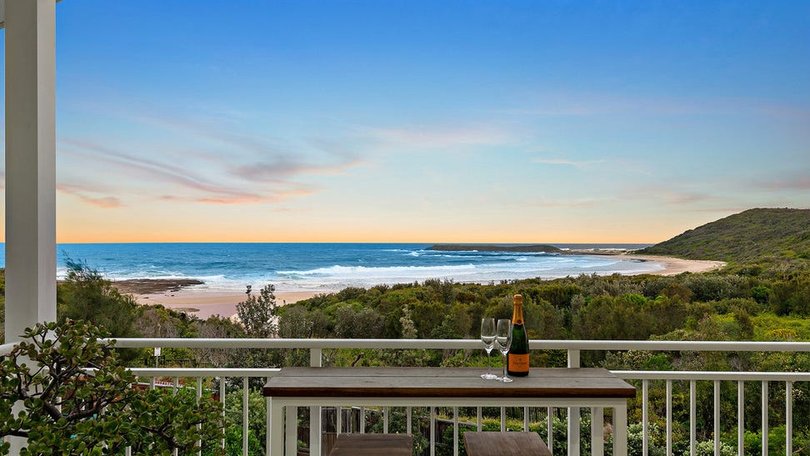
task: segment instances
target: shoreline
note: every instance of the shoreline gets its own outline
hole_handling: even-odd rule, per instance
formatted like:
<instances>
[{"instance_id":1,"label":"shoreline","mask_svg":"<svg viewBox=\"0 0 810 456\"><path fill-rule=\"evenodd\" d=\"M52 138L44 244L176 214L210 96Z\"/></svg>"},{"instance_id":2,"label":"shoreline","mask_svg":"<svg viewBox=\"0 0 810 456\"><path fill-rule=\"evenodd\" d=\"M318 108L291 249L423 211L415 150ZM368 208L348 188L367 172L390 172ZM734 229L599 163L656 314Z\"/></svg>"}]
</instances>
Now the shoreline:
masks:
<instances>
[{"instance_id":1,"label":"shoreline","mask_svg":"<svg viewBox=\"0 0 810 456\"><path fill-rule=\"evenodd\" d=\"M216 315L231 319L236 313L236 305L245 299L245 292L198 288L203 282L196 279L135 279L131 280L114 281L113 285L123 293L131 294L138 304L155 305L162 305L173 310L186 312L203 319ZM672 276L686 272L695 273L708 272L722 268L726 263L721 261L693 260L654 255L646 255L624 252L609 252L577 251L572 253L587 255L602 255L617 256L624 260L659 263L663 268L659 270L625 274L629 275L649 275ZM314 297L320 294L336 292L340 290L328 290L314 291L306 290L280 291L276 290L275 294L278 305L282 306Z\"/></svg>"},{"instance_id":2,"label":"shoreline","mask_svg":"<svg viewBox=\"0 0 810 456\"><path fill-rule=\"evenodd\" d=\"M173 310L187 312L203 319L216 315L226 318L235 317L237 304L245 300L246 296L244 292L187 288L182 288L176 291L169 291L154 293L131 293L138 304L151 305L162 305ZM275 291L276 303L281 306L314 297L320 293L308 291Z\"/></svg>"},{"instance_id":3,"label":"shoreline","mask_svg":"<svg viewBox=\"0 0 810 456\"><path fill-rule=\"evenodd\" d=\"M695 260L685 259L655 255L648 255L632 253L620 253L615 255L625 259L646 262L654 262L662 265L664 269L657 271L628 274L629 275L642 275L647 274L651 275L670 276L676 275L687 272L692 273L702 273L709 272L720 269L728 263L722 261L706 260Z\"/></svg>"}]
</instances>

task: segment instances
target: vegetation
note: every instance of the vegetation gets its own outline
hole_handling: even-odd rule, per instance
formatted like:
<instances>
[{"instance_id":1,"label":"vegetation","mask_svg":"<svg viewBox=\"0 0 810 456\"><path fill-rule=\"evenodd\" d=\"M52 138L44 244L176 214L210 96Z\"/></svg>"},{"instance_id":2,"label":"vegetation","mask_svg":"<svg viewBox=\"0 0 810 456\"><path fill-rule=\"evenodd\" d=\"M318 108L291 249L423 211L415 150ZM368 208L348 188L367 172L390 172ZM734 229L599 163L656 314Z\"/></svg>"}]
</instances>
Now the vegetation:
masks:
<instances>
[{"instance_id":1,"label":"vegetation","mask_svg":"<svg viewBox=\"0 0 810 456\"><path fill-rule=\"evenodd\" d=\"M80 318L105 328L115 336L172 337L402 338L478 338L478 323L483 316L507 318L511 315L511 294L522 293L529 337L537 339L581 339L810 341L810 256L809 211L755 209L709 224L650 248L644 252L728 261L730 265L717 272L673 276L584 276L547 280L534 279L483 284L464 284L432 279L419 283L348 289L281 307L277 306L272 285L265 286L255 295L250 288L237 308L242 324L218 316L204 320L158 306L137 306L129 295L118 293L109 281L83 263L70 263L67 280L59 286L59 319ZM630 369L810 371L810 355L799 353L588 352L583 354L583 365ZM308 365L308 353L303 350L274 350L164 349L160 360L143 351L121 352L130 365L233 367ZM323 350L325 366L484 366L488 361L481 350L352 350ZM241 381L227 384L225 438L228 454L241 451ZM688 441L688 385L674 382L675 454L689 453L682 443ZM711 454L711 384L698 386L699 454ZM736 448L736 386L722 384L722 441ZM757 384L746 385L746 447L753 455L761 438L758 429L759 404ZM263 452L264 430L261 417L260 380L250 383L250 411L257 416L249 422L248 440L251 451ZM651 454L662 454L665 420L662 407L651 407ZM794 414L794 448L810 452L810 414ZM565 353L553 350L531 354L533 366L565 366ZM772 384L771 422L784 422L784 385ZM798 382L794 387L794 410L810 408L810 385ZM769 438L772 453L784 452L784 427L773 426ZM650 384L651 404L660 404L664 395L662 384ZM640 429L630 427L630 448L640 447ZM640 421L639 403L631 403L631 423ZM555 429L564 414L553 416ZM449 454L439 443L438 454ZM368 430L376 423L369 417Z\"/></svg>"},{"instance_id":2,"label":"vegetation","mask_svg":"<svg viewBox=\"0 0 810 456\"><path fill-rule=\"evenodd\" d=\"M276 302L274 293L275 289L273 285L268 285L261 289L258 296L251 293L253 288L249 285L247 288L245 301L239 303L236 308L239 319L247 334L253 337L264 338L274 337L278 335L278 326L275 320L276 313L278 307Z\"/></svg>"},{"instance_id":3,"label":"vegetation","mask_svg":"<svg viewBox=\"0 0 810 456\"><path fill-rule=\"evenodd\" d=\"M694 259L720 260L730 262L740 263L769 261L773 259L810 259L810 209L751 209L693 229L664 242L642 250L641 253L668 255Z\"/></svg>"},{"instance_id":4,"label":"vegetation","mask_svg":"<svg viewBox=\"0 0 810 456\"><path fill-rule=\"evenodd\" d=\"M135 318L126 318L135 316L138 312L136 300L130 295L122 294L96 270L83 263L69 259L66 261L67 273L64 282L59 285L57 292L57 312L60 322L69 319L85 321L101 327L116 337L132 337L136 335L134 326Z\"/></svg>"},{"instance_id":5,"label":"vegetation","mask_svg":"<svg viewBox=\"0 0 810 456\"><path fill-rule=\"evenodd\" d=\"M136 381L120 361L110 342L100 340L105 334L90 323L67 320L63 324L49 323L27 329L23 340L0 364L0 437L13 436L28 438L22 455L78 454L89 455L122 454L124 448L130 446L134 455L170 454L175 447L182 454L192 454L201 449L197 441L216 442L222 431L222 419L218 404L210 399L197 399L193 391L182 390L177 393L156 389L145 392L135 389ZM23 410L18 413L11 412L15 404L22 404ZM6 443L0 447L0 454L6 454L10 446ZM209 444L208 451L216 451L216 444Z\"/></svg>"}]
</instances>

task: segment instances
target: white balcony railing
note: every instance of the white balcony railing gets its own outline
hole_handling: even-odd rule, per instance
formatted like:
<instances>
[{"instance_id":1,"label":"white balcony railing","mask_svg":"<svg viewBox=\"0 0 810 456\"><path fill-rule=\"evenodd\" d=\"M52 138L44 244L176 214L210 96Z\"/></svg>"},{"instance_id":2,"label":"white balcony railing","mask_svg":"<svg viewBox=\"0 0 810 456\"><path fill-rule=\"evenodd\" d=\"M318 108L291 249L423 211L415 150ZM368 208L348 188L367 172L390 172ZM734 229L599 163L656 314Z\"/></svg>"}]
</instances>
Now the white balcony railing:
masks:
<instances>
[{"instance_id":1,"label":"white balcony railing","mask_svg":"<svg viewBox=\"0 0 810 456\"><path fill-rule=\"evenodd\" d=\"M769 387L784 384L785 400L785 454L793 453L793 387L795 382L810 382L810 373L796 372L631 371L613 371L618 377L640 385L642 441L641 455L647 456L650 450L650 388L656 383L665 385L666 454L673 455L673 389L688 381L689 454L696 455L697 435L697 391L699 383L711 383L713 392L712 434L715 454L721 454L721 384L725 382L735 384L737 391L737 455L745 455L745 383L758 383L760 388L761 454L768 455L769 412L770 408ZM479 340L325 339L118 339L116 346L122 348L135 348L280 349L309 349L311 366L322 366L324 349L416 349L435 350L454 349L481 350L481 344ZM529 343L532 350L567 350L568 367L579 367L581 351L710 352L810 352L810 343L796 342L724 342L634 341L534 340ZM142 378L150 378L154 386L154 378L174 378L174 385L178 386L180 378L195 378L198 395L202 394L203 378L219 379L219 398L225 404L226 379L242 379L242 454L248 455L249 379L254 378L268 378L280 369L170 368L132 368L133 373ZM568 409L567 438L568 455L580 455L580 410ZM321 413L310 413L310 427L311 454L319 455L323 425ZM435 456L437 447L436 422L438 418L436 408L430 407L429 452ZM452 414L453 437L452 454L459 455L459 415L456 407ZM556 447L552 419L546 419L546 440L552 451ZM345 432L344 413L336 413L337 432ZM529 430L530 413L527 406L523 411L523 429ZM359 432L365 432L366 415L371 410L361 410ZM476 423L461 423L481 429L482 411L478 406ZM388 431L389 409L381 409L384 431ZM412 430L413 410L406 408L407 429ZM591 439L603 438L600 426L593 426ZM500 416L502 430L506 428L506 412L502 406ZM554 411L549 409L545 412L550 418ZM594 419L601 419L601 415L593 414ZM710 429L699 429L705 433Z\"/></svg>"}]
</instances>

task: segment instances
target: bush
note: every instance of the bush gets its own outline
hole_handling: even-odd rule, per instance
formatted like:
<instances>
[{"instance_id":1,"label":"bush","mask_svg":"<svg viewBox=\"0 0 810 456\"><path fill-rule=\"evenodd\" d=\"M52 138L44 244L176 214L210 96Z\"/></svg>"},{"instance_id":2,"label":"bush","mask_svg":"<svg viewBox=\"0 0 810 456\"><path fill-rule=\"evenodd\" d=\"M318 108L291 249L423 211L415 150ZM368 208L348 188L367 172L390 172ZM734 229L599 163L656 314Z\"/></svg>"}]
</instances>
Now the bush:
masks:
<instances>
[{"instance_id":1,"label":"bush","mask_svg":"<svg viewBox=\"0 0 810 456\"><path fill-rule=\"evenodd\" d=\"M132 296L120 293L115 287L96 270L81 262L75 262L69 259L66 261L67 275L65 280L58 288L58 313L60 321L67 319L86 321L103 328L114 337L131 337L138 336L133 326L138 313L137 304Z\"/></svg>"},{"instance_id":2,"label":"bush","mask_svg":"<svg viewBox=\"0 0 810 456\"><path fill-rule=\"evenodd\" d=\"M131 446L134 455L169 454L171 448L177 448L180 454L191 454L199 450L198 439L210 445L216 455L223 425L219 405L210 399L197 400L193 391L152 390L143 392L131 387L135 382L133 375L123 366L113 348L113 342L101 340L104 332L89 323L67 320L63 324L49 323L26 329L23 339L11 353L0 361L0 437L13 436L27 438L27 447L20 452L24 455L78 454L87 455L121 454L126 446ZM14 414L11 407L22 402L22 411ZM7 454L10 448L7 443L0 447L0 454Z\"/></svg>"}]
</instances>

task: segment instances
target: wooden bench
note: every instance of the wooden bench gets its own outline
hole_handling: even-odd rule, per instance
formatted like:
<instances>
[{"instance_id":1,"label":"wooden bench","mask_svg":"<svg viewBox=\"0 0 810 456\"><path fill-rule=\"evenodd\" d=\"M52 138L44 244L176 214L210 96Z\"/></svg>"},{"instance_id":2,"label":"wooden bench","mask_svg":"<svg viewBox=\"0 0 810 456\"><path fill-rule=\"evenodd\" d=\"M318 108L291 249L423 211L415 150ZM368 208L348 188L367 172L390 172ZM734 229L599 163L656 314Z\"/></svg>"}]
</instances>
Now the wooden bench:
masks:
<instances>
[{"instance_id":1,"label":"wooden bench","mask_svg":"<svg viewBox=\"0 0 810 456\"><path fill-rule=\"evenodd\" d=\"M412 435L396 434L361 434L352 433L338 435L334 446L328 456L412 456L413 440Z\"/></svg>"},{"instance_id":2,"label":"wooden bench","mask_svg":"<svg viewBox=\"0 0 810 456\"><path fill-rule=\"evenodd\" d=\"M464 432L464 438L465 448L468 456L551 456L551 452L536 432Z\"/></svg>"}]
</instances>

